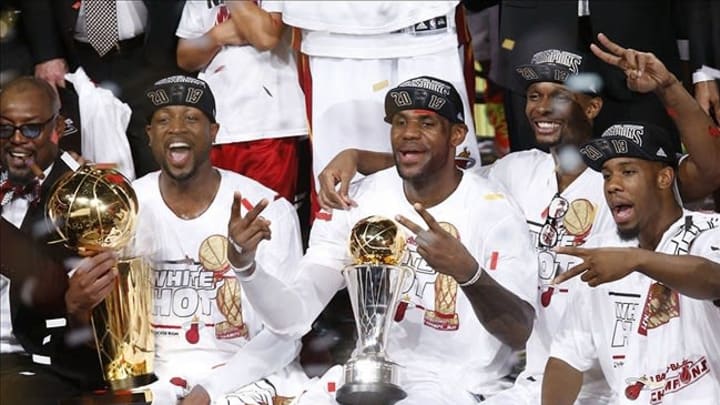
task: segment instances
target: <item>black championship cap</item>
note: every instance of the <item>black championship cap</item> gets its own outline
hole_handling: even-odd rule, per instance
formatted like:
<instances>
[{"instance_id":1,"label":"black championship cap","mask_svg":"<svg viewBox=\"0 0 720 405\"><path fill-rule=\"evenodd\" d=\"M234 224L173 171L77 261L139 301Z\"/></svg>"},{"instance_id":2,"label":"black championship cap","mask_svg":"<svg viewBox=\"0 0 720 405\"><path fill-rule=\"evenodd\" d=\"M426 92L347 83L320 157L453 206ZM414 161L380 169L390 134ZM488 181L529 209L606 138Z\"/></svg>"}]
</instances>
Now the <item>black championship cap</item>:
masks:
<instances>
[{"instance_id":1,"label":"black championship cap","mask_svg":"<svg viewBox=\"0 0 720 405\"><path fill-rule=\"evenodd\" d=\"M549 49L535 53L528 64L517 66L515 69L522 87L525 89L532 84L538 82L553 82L567 85L574 91L591 94L599 94L602 86L602 81L599 75L589 72L589 58L577 53L555 49Z\"/></svg>"},{"instance_id":2,"label":"black championship cap","mask_svg":"<svg viewBox=\"0 0 720 405\"><path fill-rule=\"evenodd\" d=\"M678 164L678 153L675 148L673 141L669 133L662 128L651 124L636 122L623 122L611 126L602 134L601 138L595 139L583 145L580 150L584 161L591 168L596 171L601 171L603 165L607 160L620 157L629 157L652 161L664 162L674 167Z\"/></svg>"},{"instance_id":3,"label":"black championship cap","mask_svg":"<svg viewBox=\"0 0 720 405\"><path fill-rule=\"evenodd\" d=\"M417 109L433 111L454 123L464 123L464 112L462 99L452 84L442 80L427 76L421 76L403 82L388 92L385 98L385 121L391 123L394 115L399 111Z\"/></svg>"},{"instance_id":4,"label":"black championship cap","mask_svg":"<svg viewBox=\"0 0 720 405\"><path fill-rule=\"evenodd\" d=\"M215 116L216 110L214 97L209 87L205 81L187 76L177 75L162 79L154 83L152 87L146 90L145 94L150 105L150 114L147 118L148 122L156 110L165 106L178 105L185 105L194 107L204 112L210 121L216 123Z\"/></svg>"}]
</instances>

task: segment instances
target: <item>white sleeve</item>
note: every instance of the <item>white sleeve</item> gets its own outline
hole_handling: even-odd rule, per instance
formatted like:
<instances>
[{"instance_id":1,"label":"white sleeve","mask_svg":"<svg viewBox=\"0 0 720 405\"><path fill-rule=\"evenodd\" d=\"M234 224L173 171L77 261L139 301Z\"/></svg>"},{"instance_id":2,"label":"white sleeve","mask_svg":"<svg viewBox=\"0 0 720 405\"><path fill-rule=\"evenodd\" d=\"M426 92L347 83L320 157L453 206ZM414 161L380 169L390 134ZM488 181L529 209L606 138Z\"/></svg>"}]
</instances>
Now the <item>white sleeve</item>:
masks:
<instances>
[{"instance_id":1,"label":"white sleeve","mask_svg":"<svg viewBox=\"0 0 720 405\"><path fill-rule=\"evenodd\" d=\"M690 250L690 254L702 257L714 262L720 263L720 228L715 228L704 231L699 235L694 240Z\"/></svg>"},{"instance_id":2,"label":"white sleeve","mask_svg":"<svg viewBox=\"0 0 720 405\"><path fill-rule=\"evenodd\" d=\"M248 277L239 277L249 301L268 328L278 333L294 336L303 336L310 328L312 323L339 289L345 285L341 272L346 256L344 244L349 232L343 232L343 226L347 221L346 214L341 211L335 211L333 220L316 219L310 235L310 246L294 277L279 278L264 269L262 265L256 267L255 273Z\"/></svg>"},{"instance_id":3,"label":"white sleeve","mask_svg":"<svg viewBox=\"0 0 720 405\"><path fill-rule=\"evenodd\" d=\"M222 366L216 368L199 381L193 381L189 383L200 385L207 391L211 399L210 403L220 399L225 395L242 387L278 371L293 361L298 354L301 346L299 338L278 335L267 329L263 329L237 352Z\"/></svg>"},{"instance_id":4,"label":"white sleeve","mask_svg":"<svg viewBox=\"0 0 720 405\"><path fill-rule=\"evenodd\" d=\"M585 289L578 289L568 303L559 329L555 335L551 347L550 356L562 360L577 370L583 372L593 367L594 361L597 357L597 352L592 334L591 323L593 319L593 309L590 296L595 290Z\"/></svg>"},{"instance_id":5,"label":"white sleeve","mask_svg":"<svg viewBox=\"0 0 720 405\"><path fill-rule=\"evenodd\" d=\"M261 215L271 221L271 239L260 242L256 255L256 262L261 263L263 269L281 279L293 279L298 272L298 265L302 257L302 245L299 221L294 207L284 198L273 200L265 209Z\"/></svg>"},{"instance_id":6,"label":"white sleeve","mask_svg":"<svg viewBox=\"0 0 720 405\"><path fill-rule=\"evenodd\" d=\"M273 12L282 13L283 9L283 1L271 0L262 0L259 4L262 9L268 12Z\"/></svg>"},{"instance_id":7,"label":"white sleeve","mask_svg":"<svg viewBox=\"0 0 720 405\"><path fill-rule=\"evenodd\" d=\"M482 268L496 281L511 292L535 308L537 301L537 257L530 241L529 233L526 222L519 215L509 214L493 225L484 235L483 250L480 255Z\"/></svg>"},{"instance_id":8,"label":"white sleeve","mask_svg":"<svg viewBox=\"0 0 720 405\"><path fill-rule=\"evenodd\" d=\"M206 1L190 0L185 3L179 24L175 34L180 38L187 39L197 38L200 37L210 30L212 26L208 27L204 26L203 21L203 7L206 7Z\"/></svg>"}]
</instances>

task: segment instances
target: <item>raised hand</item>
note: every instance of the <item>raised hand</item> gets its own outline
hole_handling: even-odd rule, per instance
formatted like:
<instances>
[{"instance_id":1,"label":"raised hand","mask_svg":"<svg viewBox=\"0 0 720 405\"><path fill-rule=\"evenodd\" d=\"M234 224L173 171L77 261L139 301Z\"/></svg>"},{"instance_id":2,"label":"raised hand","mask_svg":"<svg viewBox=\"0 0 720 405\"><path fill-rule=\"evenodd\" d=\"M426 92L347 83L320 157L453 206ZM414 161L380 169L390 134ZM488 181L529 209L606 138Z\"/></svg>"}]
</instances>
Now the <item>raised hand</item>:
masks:
<instances>
[{"instance_id":1,"label":"raised hand","mask_svg":"<svg viewBox=\"0 0 720 405\"><path fill-rule=\"evenodd\" d=\"M720 92L716 80L710 80L706 81L701 81L694 84L694 92L695 98L698 103L705 112L707 114L714 118L715 124L720 125Z\"/></svg>"},{"instance_id":2,"label":"raised hand","mask_svg":"<svg viewBox=\"0 0 720 405\"><path fill-rule=\"evenodd\" d=\"M645 93L670 86L678 81L677 79L654 54L647 52L642 52L631 49L626 49L607 38L604 34L600 33L597 37L599 42L607 49L607 53L595 44L590 45L591 50L599 59L624 71L628 88L636 92Z\"/></svg>"},{"instance_id":3,"label":"raised hand","mask_svg":"<svg viewBox=\"0 0 720 405\"><path fill-rule=\"evenodd\" d=\"M427 230L405 217L400 215L396 216L396 220L416 235L415 239L418 252L429 265L438 272L454 277L459 283L463 283L474 276L479 265L461 242L453 235L443 228L421 204L417 203L412 205L428 226Z\"/></svg>"},{"instance_id":4,"label":"raised hand","mask_svg":"<svg viewBox=\"0 0 720 405\"><path fill-rule=\"evenodd\" d=\"M93 308L99 304L112 290L117 273L117 254L110 250L105 250L93 256L85 257L80 263L68 281L69 283L68 289L65 295L65 300L68 313L78 320L83 321L87 321Z\"/></svg>"},{"instance_id":5,"label":"raised hand","mask_svg":"<svg viewBox=\"0 0 720 405\"><path fill-rule=\"evenodd\" d=\"M64 76L68 71L68 65L64 58L54 58L35 65L34 72L35 77L42 79L46 81L53 86L53 87L57 92L57 87L65 88L65 81Z\"/></svg>"},{"instance_id":6,"label":"raised hand","mask_svg":"<svg viewBox=\"0 0 720 405\"><path fill-rule=\"evenodd\" d=\"M339 209L345 210L357 205L353 200L349 198L348 193L350 182L357 172L357 151L351 149L347 149L335 156L321 172L318 177L320 188L318 192L318 201L321 207L326 210ZM340 184L339 190L335 187Z\"/></svg>"},{"instance_id":7,"label":"raised hand","mask_svg":"<svg viewBox=\"0 0 720 405\"><path fill-rule=\"evenodd\" d=\"M635 260L637 256L637 248L596 248L590 249L566 246L568 247L558 247L554 250L560 254L564 254L574 256L581 258L583 262L574 266L567 271L557 276L553 281L554 284L559 284L582 273L581 280L593 287L620 279L634 271L637 266Z\"/></svg>"},{"instance_id":8,"label":"raised hand","mask_svg":"<svg viewBox=\"0 0 720 405\"><path fill-rule=\"evenodd\" d=\"M270 240L271 236L270 221L259 215L269 204L268 200L264 199L255 205L244 217L241 215L242 197L241 193L235 192L234 199L231 210L230 220L228 226L228 259L235 268L246 268L254 263L256 250L259 244L262 240Z\"/></svg>"}]
</instances>

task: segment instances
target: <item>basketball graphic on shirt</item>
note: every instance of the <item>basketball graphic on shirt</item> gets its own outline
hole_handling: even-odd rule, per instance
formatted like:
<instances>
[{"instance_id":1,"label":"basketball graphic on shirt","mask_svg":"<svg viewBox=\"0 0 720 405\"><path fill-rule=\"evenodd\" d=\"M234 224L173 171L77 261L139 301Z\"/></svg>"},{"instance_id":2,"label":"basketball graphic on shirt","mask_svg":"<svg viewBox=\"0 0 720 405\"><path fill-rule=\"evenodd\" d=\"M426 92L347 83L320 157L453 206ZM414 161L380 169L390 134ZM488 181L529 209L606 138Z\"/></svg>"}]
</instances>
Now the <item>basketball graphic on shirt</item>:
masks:
<instances>
[{"instance_id":1,"label":"basketball graphic on shirt","mask_svg":"<svg viewBox=\"0 0 720 405\"><path fill-rule=\"evenodd\" d=\"M596 215L594 206L588 199L575 199L570 204L568 210L563 219L563 225L568 234L575 236L582 236L587 234L591 228Z\"/></svg>"},{"instance_id":2,"label":"basketball graphic on shirt","mask_svg":"<svg viewBox=\"0 0 720 405\"><path fill-rule=\"evenodd\" d=\"M207 270L215 272L224 273L227 269L229 264L227 256L227 240L225 236L219 235L211 235L200 243L198 255L201 265Z\"/></svg>"},{"instance_id":3,"label":"basketball graphic on shirt","mask_svg":"<svg viewBox=\"0 0 720 405\"><path fill-rule=\"evenodd\" d=\"M221 322L216 325L216 336L220 339L224 338L247 337L247 328L243 321L240 291L240 284L234 277L224 278L223 284L217 291L216 301L219 311L226 317L226 322Z\"/></svg>"},{"instance_id":4,"label":"basketball graphic on shirt","mask_svg":"<svg viewBox=\"0 0 720 405\"><path fill-rule=\"evenodd\" d=\"M424 323L436 329L445 330L457 330L459 326L459 320L456 308L458 285L454 278L445 274L437 274L434 285L435 289L435 299L434 310L425 310ZM444 222L440 222L439 225L453 236L459 239L459 233L456 227L451 224Z\"/></svg>"}]
</instances>

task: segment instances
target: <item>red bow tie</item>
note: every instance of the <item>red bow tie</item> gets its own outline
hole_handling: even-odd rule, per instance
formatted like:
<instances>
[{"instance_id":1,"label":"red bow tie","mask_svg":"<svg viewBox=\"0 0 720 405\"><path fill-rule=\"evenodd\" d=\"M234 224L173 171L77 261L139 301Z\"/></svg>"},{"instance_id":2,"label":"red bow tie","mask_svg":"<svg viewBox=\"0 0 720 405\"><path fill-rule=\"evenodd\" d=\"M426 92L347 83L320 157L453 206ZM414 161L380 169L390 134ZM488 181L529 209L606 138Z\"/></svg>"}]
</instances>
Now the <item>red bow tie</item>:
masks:
<instances>
[{"instance_id":1,"label":"red bow tie","mask_svg":"<svg viewBox=\"0 0 720 405\"><path fill-rule=\"evenodd\" d=\"M7 174L4 172L0 181L0 205L5 206L13 200L17 198L23 198L27 200L31 203L35 203L39 200L40 184L36 179L25 185L18 185L13 183L7 178Z\"/></svg>"}]
</instances>

